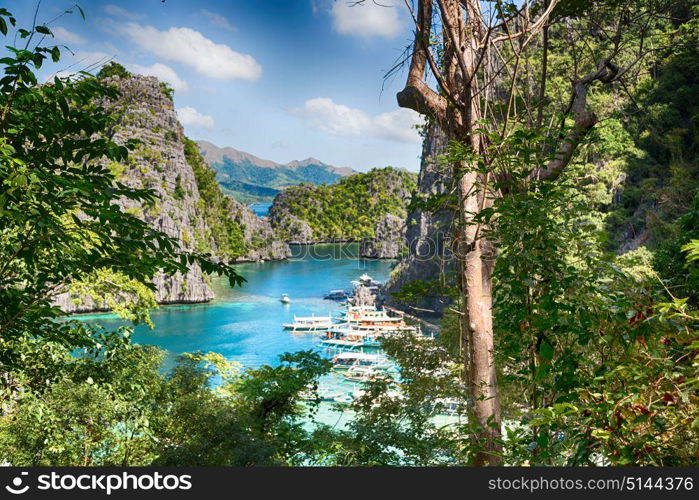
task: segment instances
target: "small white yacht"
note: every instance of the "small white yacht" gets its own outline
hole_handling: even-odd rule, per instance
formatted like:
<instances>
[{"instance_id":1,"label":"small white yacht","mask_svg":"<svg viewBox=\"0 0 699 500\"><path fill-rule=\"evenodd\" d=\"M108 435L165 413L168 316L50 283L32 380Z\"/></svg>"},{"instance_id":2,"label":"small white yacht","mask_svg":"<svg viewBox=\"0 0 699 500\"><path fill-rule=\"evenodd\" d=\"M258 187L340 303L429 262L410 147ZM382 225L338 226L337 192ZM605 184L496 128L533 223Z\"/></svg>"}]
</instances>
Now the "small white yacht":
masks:
<instances>
[{"instance_id":1,"label":"small white yacht","mask_svg":"<svg viewBox=\"0 0 699 500\"><path fill-rule=\"evenodd\" d=\"M284 293L281 295L280 302L287 304L291 302L291 300L289 297L286 293Z\"/></svg>"}]
</instances>

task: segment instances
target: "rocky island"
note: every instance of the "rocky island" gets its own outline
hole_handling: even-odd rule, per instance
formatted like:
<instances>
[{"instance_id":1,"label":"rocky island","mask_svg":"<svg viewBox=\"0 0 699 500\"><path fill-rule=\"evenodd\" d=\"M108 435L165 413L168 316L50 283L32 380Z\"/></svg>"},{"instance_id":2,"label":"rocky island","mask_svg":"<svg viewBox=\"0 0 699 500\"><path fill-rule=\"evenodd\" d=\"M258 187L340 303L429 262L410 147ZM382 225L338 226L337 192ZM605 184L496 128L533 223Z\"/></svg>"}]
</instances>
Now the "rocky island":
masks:
<instances>
[{"instance_id":1,"label":"rocky island","mask_svg":"<svg viewBox=\"0 0 699 500\"><path fill-rule=\"evenodd\" d=\"M119 203L122 208L145 221L152 227L177 240L182 249L208 252L220 259L233 262L286 259L290 253L288 245L276 236L269 222L256 216L249 208L224 194L214 179L216 175L204 161L195 143L186 138L177 118L170 89L155 78L128 74L120 71L115 74L105 71L102 76L105 83L116 86L121 94L118 100L104 104L106 108L118 114L119 118L112 130L112 140L119 145L134 139L138 142L125 164L113 163L107 165L119 181L131 187L149 189L156 193L158 201L148 206L124 198ZM167 276L160 274L154 277L156 301L161 304L208 302L215 297L208 280L197 265L193 265L186 275ZM106 310L106 305L97 303L91 298L67 292L55 297L55 304L67 313Z\"/></svg>"},{"instance_id":2,"label":"rocky island","mask_svg":"<svg viewBox=\"0 0 699 500\"><path fill-rule=\"evenodd\" d=\"M315 186L306 184L287 188L276 196L269 213L270 222L281 237L293 244L309 244L333 242L360 242L360 256L367 258L397 258L405 249L406 219L410 200L416 185L416 175L408 172L386 167L352 175L342 179L336 184Z\"/></svg>"}]
</instances>

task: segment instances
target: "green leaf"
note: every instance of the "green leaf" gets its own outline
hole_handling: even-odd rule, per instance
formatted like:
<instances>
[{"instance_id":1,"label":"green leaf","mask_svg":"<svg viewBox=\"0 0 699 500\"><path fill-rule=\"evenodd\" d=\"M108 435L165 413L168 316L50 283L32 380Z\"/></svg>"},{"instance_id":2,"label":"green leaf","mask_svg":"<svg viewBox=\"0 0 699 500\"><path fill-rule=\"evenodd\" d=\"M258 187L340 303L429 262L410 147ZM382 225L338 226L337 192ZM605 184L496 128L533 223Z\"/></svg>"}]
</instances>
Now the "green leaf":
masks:
<instances>
[{"instance_id":1,"label":"green leaf","mask_svg":"<svg viewBox=\"0 0 699 500\"><path fill-rule=\"evenodd\" d=\"M553 358L554 352L554 350L550 344L545 340L541 343L539 350L539 353L542 358L550 362Z\"/></svg>"},{"instance_id":2,"label":"green leaf","mask_svg":"<svg viewBox=\"0 0 699 500\"><path fill-rule=\"evenodd\" d=\"M601 429L594 429L592 432L592 436L596 437L600 439L606 440L610 439L611 435L609 431Z\"/></svg>"}]
</instances>

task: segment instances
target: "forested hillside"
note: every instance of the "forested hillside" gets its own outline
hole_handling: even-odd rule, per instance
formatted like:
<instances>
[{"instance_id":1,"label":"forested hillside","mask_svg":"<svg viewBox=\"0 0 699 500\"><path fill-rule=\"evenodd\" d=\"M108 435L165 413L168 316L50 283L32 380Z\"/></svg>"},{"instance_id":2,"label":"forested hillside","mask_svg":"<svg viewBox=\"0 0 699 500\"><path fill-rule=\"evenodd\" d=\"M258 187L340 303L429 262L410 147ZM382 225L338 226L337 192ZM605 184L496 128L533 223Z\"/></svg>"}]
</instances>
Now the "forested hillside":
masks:
<instances>
[{"instance_id":1,"label":"forested hillside","mask_svg":"<svg viewBox=\"0 0 699 500\"><path fill-rule=\"evenodd\" d=\"M114 174L116 181L135 189L151 189L158 197L149 203L123 198L119 205L126 211L178 241L182 248L212 255L225 261L284 259L288 254L288 249L284 243L275 237L269 224L257 219L248 208L224 195L214 178L215 173L203 160L195 143L186 138L175 114L171 93L165 85L154 78L129 74L119 63L111 63L102 69L98 76L104 85L114 87L119 93L119 99L104 101L106 108L119 113L117 122L112 126L112 140L118 144L126 144L132 141L135 145L126 162L106 162L105 166ZM214 295L207 281L196 265L186 275L170 277L159 275L155 277L155 300L159 303L192 303L210 301ZM65 312L84 311L109 308L107 302L100 297L101 289L95 291L81 283L74 283L69 291L58 295L56 302Z\"/></svg>"},{"instance_id":2,"label":"forested hillside","mask_svg":"<svg viewBox=\"0 0 699 500\"><path fill-rule=\"evenodd\" d=\"M374 169L366 173L355 174L341 180L337 184L316 186L306 185L288 187L276 197L270 211L269 218L281 236L290 242L303 243L338 241L356 241L375 238L377 225L388 216L394 216L403 221L407 214L406 208L415 187L416 175L388 167L381 169Z\"/></svg>"},{"instance_id":3,"label":"forested hillside","mask_svg":"<svg viewBox=\"0 0 699 500\"><path fill-rule=\"evenodd\" d=\"M697 163L699 7L694 0L552 0L540 1L418 0L401 5L415 41L391 74L406 78L396 102L427 118L420 176L388 168L352 175L332 185L286 187L276 197L266 225L221 192L215 174L176 120L171 89L151 77L133 76L114 63L100 72L37 78L48 64L61 71L63 48L53 37L52 25L15 17L0 7L0 34L8 45L0 64L0 460L14 466L255 466L694 466L699 465L699 175ZM376 338L386 370L356 382L328 408L347 421L326 425L317 418L324 398L321 382L334 366L326 348L282 354L276 362L246 368L217 352L173 353L134 342L131 326L107 327L65 316L54 300L62 294L92 297L133 324L151 323L150 311L161 301L186 301L208 291L208 276L225 276L232 287L245 286L234 260L286 253L286 245L274 239L273 228L292 242L383 240L396 236L405 255L391 276L391 301L412 314L431 314L436 330L380 330ZM256 299L265 308L311 307L319 297L279 304L267 289L258 297L243 290L243 300L222 306L223 352L238 332L230 319ZM195 335L211 334L198 322L209 306L182 308L192 315ZM266 348L275 335L294 335L277 328L253 347ZM260 264L281 275L292 265ZM373 246L366 252L379 258L387 249ZM77 6L62 15L84 15ZM185 336L186 325L177 325L177 336Z\"/></svg>"}]
</instances>

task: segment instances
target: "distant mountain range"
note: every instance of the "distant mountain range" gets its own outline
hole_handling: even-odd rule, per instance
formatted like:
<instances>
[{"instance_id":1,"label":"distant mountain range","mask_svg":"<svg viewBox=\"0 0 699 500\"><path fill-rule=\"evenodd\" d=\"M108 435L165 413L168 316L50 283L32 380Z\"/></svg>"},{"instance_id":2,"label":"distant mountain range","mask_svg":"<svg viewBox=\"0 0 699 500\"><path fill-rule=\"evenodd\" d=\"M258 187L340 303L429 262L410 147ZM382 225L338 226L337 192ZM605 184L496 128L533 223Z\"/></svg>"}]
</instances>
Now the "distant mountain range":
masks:
<instances>
[{"instance_id":1,"label":"distant mountain range","mask_svg":"<svg viewBox=\"0 0 699 500\"><path fill-rule=\"evenodd\" d=\"M333 184L343 177L356 173L352 168L339 168L313 158L281 164L268 160L262 159L251 154L228 147L221 148L207 141L197 141L200 151L211 167L217 171L217 179L224 191L242 203L271 202L283 188L303 183L316 184Z\"/></svg>"}]
</instances>

